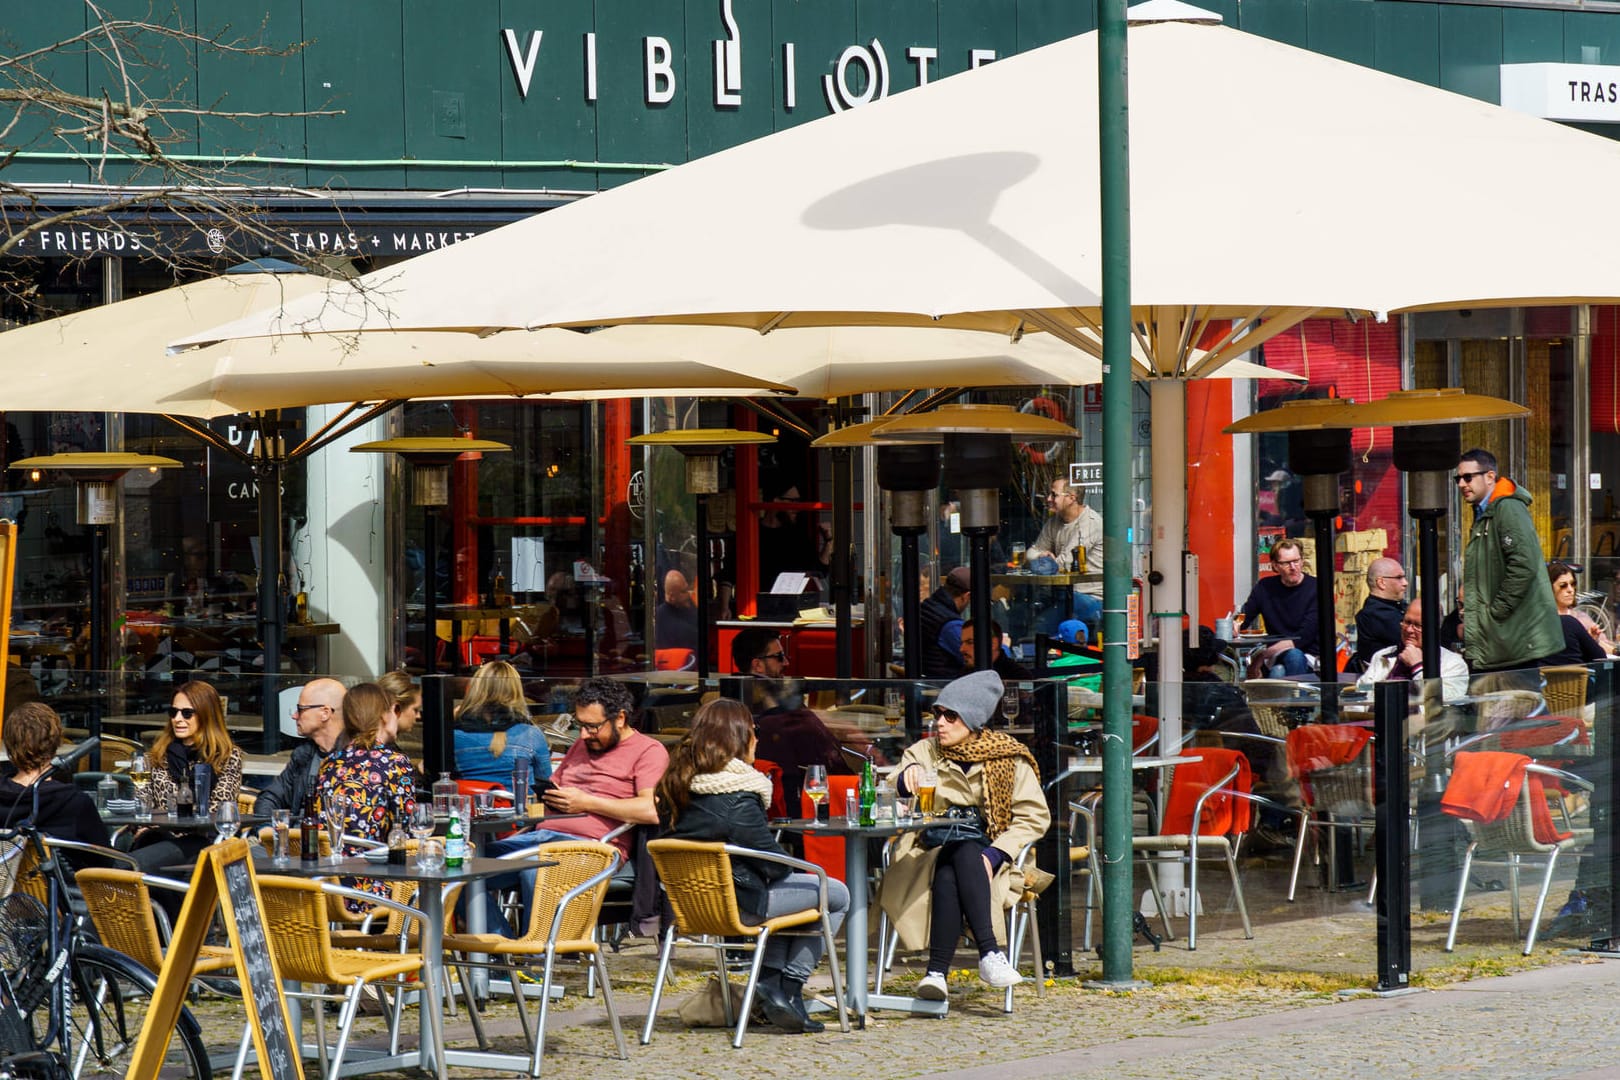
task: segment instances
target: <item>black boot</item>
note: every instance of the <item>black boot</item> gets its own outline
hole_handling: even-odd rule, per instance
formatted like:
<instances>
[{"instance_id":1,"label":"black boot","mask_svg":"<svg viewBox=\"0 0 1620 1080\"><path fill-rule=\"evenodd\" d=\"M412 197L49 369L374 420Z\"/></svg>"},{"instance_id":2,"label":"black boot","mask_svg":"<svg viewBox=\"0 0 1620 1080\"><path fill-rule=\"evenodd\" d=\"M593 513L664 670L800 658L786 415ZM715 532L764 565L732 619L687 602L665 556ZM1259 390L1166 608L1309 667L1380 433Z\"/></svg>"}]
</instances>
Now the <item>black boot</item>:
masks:
<instances>
[{"instance_id":1,"label":"black boot","mask_svg":"<svg viewBox=\"0 0 1620 1080\"><path fill-rule=\"evenodd\" d=\"M804 983L791 977L784 973L780 981L783 992L793 1007L796 1014L801 1019L804 1031L808 1033L819 1033L825 1031L825 1025L809 1016L803 995Z\"/></svg>"},{"instance_id":2,"label":"black boot","mask_svg":"<svg viewBox=\"0 0 1620 1080\"><path fill-rule=\"evenodd\" d=\"M802 1033L805 1029L804 1020L793 1004L797 996L791 996L784 990L780 971L762 971L756 984L755 998L762 1006L772 1026L789 1033Z\"/></svg>"}]
</instances>

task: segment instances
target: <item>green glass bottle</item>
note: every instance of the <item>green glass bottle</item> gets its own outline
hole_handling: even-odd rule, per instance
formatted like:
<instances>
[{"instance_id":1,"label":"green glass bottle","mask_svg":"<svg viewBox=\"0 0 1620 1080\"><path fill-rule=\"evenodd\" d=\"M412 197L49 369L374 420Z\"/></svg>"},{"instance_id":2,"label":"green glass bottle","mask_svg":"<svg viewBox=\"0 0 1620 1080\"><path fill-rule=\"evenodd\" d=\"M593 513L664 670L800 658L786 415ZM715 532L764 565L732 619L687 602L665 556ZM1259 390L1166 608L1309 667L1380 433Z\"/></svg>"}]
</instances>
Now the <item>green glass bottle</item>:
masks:
<instances>
[{"instance_id":1,"label":"green glass bottle","mask_svg":"<svg viewBox=\"0 0 1620 1080\"><path fill-rule=\"evenodd\" d=\"M868 760L863 767L858 788L858 822L861 827L875 826L876 781L872 761Z\"/></svg>"},{"instance_id":2,"label":"green glass bottle","mask_svg":"<svg viewBox=\"0 0 1620 1080\"><path fill-rule=\"evenodd\" d=\"M466 843L462 828L461 815L453 808L450 815L445 844L445 866L452 868L461 866L466 852Z\"/></svg>"}]
</instances>

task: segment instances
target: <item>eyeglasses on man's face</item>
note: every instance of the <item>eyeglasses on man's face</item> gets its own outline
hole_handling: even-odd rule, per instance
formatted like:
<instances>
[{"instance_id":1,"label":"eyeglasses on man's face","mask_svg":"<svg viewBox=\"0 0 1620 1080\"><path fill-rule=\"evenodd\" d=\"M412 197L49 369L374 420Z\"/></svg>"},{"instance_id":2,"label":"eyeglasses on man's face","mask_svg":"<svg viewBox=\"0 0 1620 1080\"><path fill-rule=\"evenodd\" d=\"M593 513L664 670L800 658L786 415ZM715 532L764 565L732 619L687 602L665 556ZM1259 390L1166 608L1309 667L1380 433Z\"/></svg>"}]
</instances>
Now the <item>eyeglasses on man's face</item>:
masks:
<instances>
[{"instance_id":1,"label":"eyeglasses on man's face","mask_svg":"<svg viewBox=\"0 0 1620 1080\"><path fill-rule=\"evenodd\" d=\"M767 661L784 662L786 658L786 653L782 650L765 654L759 657L760 660Z\"/></svg>"},{"instance_id":2,"label":"eyeglasses on man's face","mask_svg":"<svg viewBox=\"0 0 1620 1080\"><path fill-rule=\"evenodd\" d=\"M1274 560L1273 565L1280 568L1284 568L1298 566L1302 565L1302 558L1295 558L1286 560Z\"/></svg>"},{"instance_id":3,"label":"eyeglasses on man's face","mask_svg":"<svg viewBox=\"0 0 1620 1080\"><path fill-rule=\"evenodd\" d=\"M593 735L612 724L613 720L605 720L600 722L590 723L576 721L581 733L587 735Z\"/></svg>"},{"instance_id":4,"label":"eyeglasses on man's face","mask_svg":"<svg viewBox=\"0 0 1620 1080\"><path fill-rule=\"evenodd\" d=\"M319 708L332 709L332 706L320 703L310 704L304 704L300 703L293 707L293 715L300 717L308 710Z\"/></svg>"},{"instance_id":5,"label":"eyeglasses on man's face","mask_svg":"<svg viewBox=\"0 0 1620 1080\"><path fill-rule=\"evenodd\" d=\"M1421 621L1406 620L1404 618L1400 624L1403 629L1421 631L1422 627Z\"/></svg>"}]
</instances>

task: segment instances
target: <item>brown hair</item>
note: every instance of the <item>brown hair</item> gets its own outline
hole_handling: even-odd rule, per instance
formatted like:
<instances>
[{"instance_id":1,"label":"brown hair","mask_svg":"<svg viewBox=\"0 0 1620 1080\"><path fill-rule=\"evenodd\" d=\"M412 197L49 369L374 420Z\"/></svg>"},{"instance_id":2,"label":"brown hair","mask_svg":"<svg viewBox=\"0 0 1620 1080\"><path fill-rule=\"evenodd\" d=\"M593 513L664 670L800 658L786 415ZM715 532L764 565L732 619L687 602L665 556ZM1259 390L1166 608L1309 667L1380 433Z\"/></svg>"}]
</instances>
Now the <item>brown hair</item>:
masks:
<instances>
[{"instance_id":1,"label":"brown hair","mask_svg":"<svg viewBox=\"0 0 1620 1080\"><path fill-rule=\"evenodd\" d=\"M406 671L396 670L387 672L377 680L376 685L391 697L395 710L402 709L421 696L421 690Z\"/></svg>"},{"instance_id":2,"label":"brown hair","mask_svg":"<svg viewBox=\"0 0 1620 1080\"><path fill-rule=\"evenodd\" d=\"M349 689L344 696L342 710L346 734L352 747L367 748L378 744L378 734L384 715L393 708L393 697L375 683L363 683Z\"/></svg>"},{"instance_id":3,"label":"brown hair","mask_svg":"<svg viewBox=\"0 0 1620 1080\"><path fill-rule=\"evenodd\" d=\"M696 711L687 734L670 754L668 767L655 790L655 802L661 819L671 827L690 801L692 779L697 775L720 772L728 762L746 752L754 733L754 719L748 707L737 700L722 697L711 700Z\"/></svg>"},{"instance_id":4,"label":"brown hair","mask_svg":"<svg viewBox=\"0 0 1620 1080\"><path fill-rule=\"evenodd\" d=\"M217 691L209 684L199 681L190 681L176 688L173 697L185 696L195 711L198 732L195 747L198 757L212 767L217 775L225 769L235 748L225 724L223 703ZM168 749L174 740L172 720L162 728L153 744L151 755L156 762L164 761Z\"/></svg>"},{"instance_id":5,"label":"brown hair","mask_svg":"<svg viewBox=\"0 0 1620 1080\"><path fill-rule=\"evenodd\" d=\"M62 727L60 718L53 708L41 701L33 701L19 705L6 717L0 735L10 760L18 773L30 772L49 764L60 743Z\"/></svg>"}]
</instances>

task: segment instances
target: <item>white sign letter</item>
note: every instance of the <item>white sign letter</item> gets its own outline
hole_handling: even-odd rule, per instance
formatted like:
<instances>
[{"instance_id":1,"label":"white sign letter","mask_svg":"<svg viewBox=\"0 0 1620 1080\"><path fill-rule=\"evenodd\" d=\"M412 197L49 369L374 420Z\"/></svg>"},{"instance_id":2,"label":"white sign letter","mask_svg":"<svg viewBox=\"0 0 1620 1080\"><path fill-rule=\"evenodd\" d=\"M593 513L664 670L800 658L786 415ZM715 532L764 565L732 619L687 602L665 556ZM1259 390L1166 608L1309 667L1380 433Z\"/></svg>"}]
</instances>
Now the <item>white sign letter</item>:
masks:
<instances>
[{"instance_id":1,"label":"white sign letter","mask_svg":"<svg viewBox=\"0 0 1620 1080\"><path fill-rule=\"evenodd\" d=\"M791 42L783 43L784 103L784 107L790 110L796 107L796 74L795 45Z\"/></svg>"},{"instance_id":2,"label":"white sign letter","mask_svg":"<svg viewBox=\"0 0 1620 1080\"><path fill-rule=\"evenodd\" d=\"M507 53L517 79L522 100L527 98L537 62L543 34L543 31L538 30L531 32L526 50L521 58L516 32L512 29L508 28L503 30Z\"/></svg>"},{"instance_id":3,"label":"white sign letter","mask_svg":"<svg viewBox=\"0 0 1620 1080\"><path fill-rule=\"evenodd\" d=\"M977 49L971 49L969 55L970 70L978 68L997 59L995 50Z\"/></svg>"},{"instance_id":4,"label":"white sign letter","mask_svg":"<svg viewBox=\"0 0 1620 1080\"><path fill-rule=\"evenodd\" d=\"M714 41L714 101L716 106L741 106L741 72L740 32L732 8L733 0L720 0L721 17L726 29L727 39Z\"/></svg>"},{"instance_id":5,"label":"white sign letter","mask_svg":"<svg viewBox=\"0 0 1620 1080\"><path fill-rule=\"evenodd\" d=\"M647 105L669 103L674 98L676 82L672 65L672 47L666 38L649 35L644 41L645 98Z\"/></svg>"},{"instance_id":6,"label":"white sign letter","mask_svg":"<svg viewBox=\"0 0 1620 1080\"><path fill-rule=\"evenodd\" d=\"M597 98L597 67L596 34L588 31L584 36L585 60L585 99L589 102L595 102Z\"/></svg>"},{"instance_id":7,"label":"white sign letter","mask_svg":"<svg viewBox=\"0 0 1620 1080\"><path fill-rule=\"evenodd\" d=\"M927 85L929 81L929 64L937 58L937 48L920 46L914 46L907 49L907 57L917 66L917 86Z\"/></svg>"}]
</instances>

